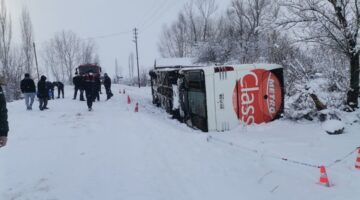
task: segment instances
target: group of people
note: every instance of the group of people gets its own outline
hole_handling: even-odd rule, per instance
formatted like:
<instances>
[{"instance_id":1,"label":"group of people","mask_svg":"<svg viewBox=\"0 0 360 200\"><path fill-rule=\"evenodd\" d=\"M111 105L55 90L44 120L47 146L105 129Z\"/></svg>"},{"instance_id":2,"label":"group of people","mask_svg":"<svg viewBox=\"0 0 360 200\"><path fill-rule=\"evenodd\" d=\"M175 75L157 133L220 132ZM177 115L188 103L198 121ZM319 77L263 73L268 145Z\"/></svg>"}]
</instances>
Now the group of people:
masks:
<instances>
[{"instance_id":1,"label":"group of people","mask_svg":"<svg viewBox=\"0 0 360 200\"><path fill-rule=\"evenodd\" d=\"M39 108L42 112L42 110L48 109L47 104L49 99L54 98L54 87L58 87L58 98L60 98L60 94L62 94L62 98L64 98L64 84L58 81L53 83L46 81L47 77L43 75L40 79L37 84L37 91L36 89L35 82L31 79L30 74L26 73L24 78L21 82L21 90L24 95L26 107L27 110L32 110L32 106L34 102L35 96L37 96L39 100ZM83 93L85 92L87 104L90 112L92 109L92 105L96 98L100 101L99 94L101 91L101 83L100 78L93 73L89 72L82 76L76 75L73 80L75 88L74 99L76 99L77 93L80 89L80 100L84 101ZM0 148L7 144L9 128L6 101L2 86L5 85L5 79L2 77L0 77ZM113 95L111 91L111 80L105 72L103 82L106 90L107 100L111 98Z\"/></svg>"},{"instance_id":2,"label":"group of people","mask_svg":"<svg viewBox=\"0 0 360 200\"><path fill-rule=\"evenodd\" d=\"M84 94L85 91L86 100L89 112L90 111L92 111L93 102L95 102L95 100L100 101L101 87L101 83L100 76L97 75L91 71L90 71L81 76L77 73L76 73L74 79L73 77L74 91L74 95L73 99L76 100L78 91L80 91L80 101L85 101ZM113 95L111 91L111 80L109 76L108 76L106 72L104 75L104 79L103 84L104 84L107 96L107 100L109 100Z\"/></svg>"},{"instance_id":3,"label":"group of people","mask_svg":"<svg viewBox=\"0 0 360 200\"><path fill-rule=\"evenodd\" d=\"M54 82L46 81L47 77L43 75L41 77L37 84L37 91L36 88L35 83L32 78L31 80L30 74L26 73L24 78L21 82L20 84L21 92L24 94L25 102L27 110L32 110L32 107L34 102L35 96L37 96L39 100L39 109L42 111L48 109L47 105L49 99L54 99L54 87L57 87L58 91L58 98L60 98L60 94L62 94L62 98L64 98L64 85L63 83L58 81Z\"/></svg>"}]
</instances>

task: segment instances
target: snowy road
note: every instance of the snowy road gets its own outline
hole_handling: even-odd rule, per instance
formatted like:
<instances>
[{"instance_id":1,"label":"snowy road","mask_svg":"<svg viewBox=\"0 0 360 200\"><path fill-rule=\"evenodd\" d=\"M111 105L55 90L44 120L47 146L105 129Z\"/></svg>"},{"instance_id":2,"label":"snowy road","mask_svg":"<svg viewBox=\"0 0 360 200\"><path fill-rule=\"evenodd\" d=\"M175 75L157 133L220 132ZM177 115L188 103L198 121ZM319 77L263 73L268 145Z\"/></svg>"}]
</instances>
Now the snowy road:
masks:
<instances>
[{"instance_id":1,"label":"snowy road","mask_svg":"<svg viewBox=\"0 0 360 200\"><path fill-rule=\"evenodd\" d=\"M360 171L353 168L355 153L328 170L330 181L335 182L336 187L326 188L317 184L319 173L318 169L283 162L272 158L267 155L290 156L288 157L317 164L328 163L344 155L360 144L359 123L347 128L347 133L342 136L330 137L322 132L320 126L315 124L293 124L289 122L281 121L262 126L243 128L227 133L204 133L193 130L168 117L164 112L151 105L149 88L138 89L134 88L126 88L133 100L131 106L126 103L126 95L117 94L118 89L125 86L115 86L114 90L115 96L111 101L95 103L93 112L87 112L85 102L71 100L71 89L67 88L67 98L49 102L50 111L40 112L36 108L31 112L26 112L22 101L9 104L10 124L11 129L8 147L0 150L0 200L11 200L160 200L265 199L327 199L356 200L360 195ZM245 147L240 148L220 143L206 141L209 135ZM140 104L140 113L134 113L134 100ZM245 150L246 148L259 150L260 154Z\"/></svg>"}]
</instances>

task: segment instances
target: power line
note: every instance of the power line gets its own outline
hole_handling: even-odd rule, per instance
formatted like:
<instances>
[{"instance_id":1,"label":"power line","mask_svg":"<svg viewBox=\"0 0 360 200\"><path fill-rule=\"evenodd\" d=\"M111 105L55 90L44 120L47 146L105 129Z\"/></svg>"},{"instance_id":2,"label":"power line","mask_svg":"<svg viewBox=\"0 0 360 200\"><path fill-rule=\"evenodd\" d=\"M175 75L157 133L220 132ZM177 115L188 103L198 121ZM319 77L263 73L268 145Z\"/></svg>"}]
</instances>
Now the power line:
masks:
<instances>
[{"instance_id":1,"label":"power line","mask_svg":"<svg viewBox=\"0 0 360 200\"><path fill-rule=\"evenodd\" d=\"M166 13L168 10L170 8L180 1L176 1L176 3L173 3L173 1L165 0L164 0L157 6L153 6L153 8L151 12L148 12L149 14L145 14L144 17L145 20L141 23L139 27L144 27L148 28L155 22L159 19L159 14L164 13ZM121 36L127 34L131 33L133 31L122 31L120 32L103 35L95 36L86 38L83 40L92 40L103 39ZM148 18L147 16L150 14L150 16ZM160 17L162 16L161 14ZM152 15L151 13L152 11Z\"/></svg>"},{"instance_id":2,"label":"power line","mask_svg":"<svg viewBox=\"0 0 360 200\"><path fill-rule=\"evenodd\" d=\"M174 2L170 1L171 4L167 5L167 6L164 11L165 12L160 13L160 16L159 14L158 16L159 13L155 14L157 15L156 18L148 23L146 26L146 24L142 27L142 31L140 32L144 32L149 28L162 17L170 10L179 3L183 1L179 1L177 0Z\"/></svg>"},{"instance_id":3,"label":"power line","mask_svg":"<svg viewBox=\"0 0 360 200\"><path fill-rule=\"evenodd\" d=\"M131 31L121 31L123 32L119 32L110 34L102 35L91 37L86 38L83 40L90 40L103 39L108 38L115 37L131 33Z\"/></svg>"},{"instance_id":4,"label":"power line","mask_svg":"<svg viewBox=\"0 0 360 200\"><path fill-rule=\"evenodd\" d=\"M150 16L148 18L144 18L146 19L139 25L139 27L143 27L144 26L148 23L152 21L153 17L154 18L160 13L164 11L166 11L162 9L166 7L166 6L169 2L169 0L163 0ZM171 1L170 2L171 4Z\"/></svg>"},{"instance_id":5,"label":"power line","mask_svg":"<svg viewBox=\"0 0 360 200\"><path fill-rule=\"evenodd\" d=\"M149 28L156 22L173 7L182 1L174 0L176 1L163 0L158 6L154 6L152 10L153 11L149 18L146 16L150 14L145 14L144 16L145 20L141 23L139 27L142 28L142 32L144 32ZM132 33L132 31L128 30L130 31L124 31L113 33L102 35L85 38L82 40L95 40L116 37Z\"/></svg>"},{"instance_id":6,"label":"power line","mask_svg":"<svg viewBox=\"0 0 360 200\"><path fill-rule=\"evenodd\" d=\"M140 18L142 19L146 19L141 21L143 22L137 27L142 27L145 23L146 25L147 20L148 20L154 17L155 13L156 15L158 11L159 12L162 7L163 6L169 1L167 0L163 0L163 1L159 3L161 4L154 4L150 10L150 11L143 15L144 16Z\"/></svg>"}]
</instances>

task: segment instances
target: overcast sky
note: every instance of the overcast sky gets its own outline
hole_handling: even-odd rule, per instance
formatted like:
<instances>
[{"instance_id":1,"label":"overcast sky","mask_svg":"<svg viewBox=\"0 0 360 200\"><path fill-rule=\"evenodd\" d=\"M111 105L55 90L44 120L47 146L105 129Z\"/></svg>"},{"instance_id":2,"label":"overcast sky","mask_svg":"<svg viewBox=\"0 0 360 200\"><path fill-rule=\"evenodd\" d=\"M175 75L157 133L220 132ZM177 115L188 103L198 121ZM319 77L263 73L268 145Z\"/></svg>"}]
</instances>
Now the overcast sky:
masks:
<instances>
[{"instance_id":1,"label":"overcast sky","mask_svg":"<svg viewBox=\"0 0 360 200\"><path fill-rule=\"evenodd\" d=\"M14 40L19 42L19 16L23 6L27 6L31 16L35 34L35 40L39 47L56 33L63 30L71 30L83 38L111 35L115 33L123 33L114 37L100 38L96 39L99 49L101 64L107 73L114 74L115 57L117 58L120 66L122 66L124 75L127 75L128 57L131 52L135 52L135 46L132 41L133 37L132 29L136 26L139 30L139 48L140 66L144 68L148 68L152 66L155 59L159 57L157 45L162 26L170 23L175 20L180 10L188 0L5 0L7 6L12 16L14 31ZM230 0L218 0L218 4L222 7L229 4Z\"/></svg>"}]
</instances>

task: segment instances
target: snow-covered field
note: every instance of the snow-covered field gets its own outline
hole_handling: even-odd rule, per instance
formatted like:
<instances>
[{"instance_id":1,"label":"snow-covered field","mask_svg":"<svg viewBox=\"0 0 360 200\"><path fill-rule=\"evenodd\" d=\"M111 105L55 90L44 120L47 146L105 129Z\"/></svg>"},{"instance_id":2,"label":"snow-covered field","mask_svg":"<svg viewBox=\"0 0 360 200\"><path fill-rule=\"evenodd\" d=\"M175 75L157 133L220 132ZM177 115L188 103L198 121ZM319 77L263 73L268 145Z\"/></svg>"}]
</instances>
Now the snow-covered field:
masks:
<instances>
[{"instance_id":1,"label":"snow-covered field","mask_svg":"<svg viewBox=\"0 0 360 200\"><path fill-rule=\"evenodd\" d=\"M0 200L226 200L288 200L297 199L318 200L322 199L355 200L360 198L360 171L354 168L357 152L353 151L360 145L360 122L354 122L356 113L349 115L345 122L346 126L345 134L334 136L326 134L319 123L311 122L294 123L282 119L269 124L239 128L230 132L222 133L205 133L190 129L185 125L171 119L165 112L151 104L150 88L135 88L113 85L114 98L105 102L103 93L101 102L95 103L93 112L87 112L86 103L71 99L73 90L69 85L66 89L66 98L49 101L49 110L41 112L37 108L37 101L32 112L26 111L23 101L8 104L10 125L9 142L5 148L0 149ZM320 173L317 165L325 165L332 187L328 188L318 184ZM127 105L127 96L117 92L124 87L133 100L131 105ZM134 113L135 101L140 103L139 113Z\"/></svg>"}]
</instances>

